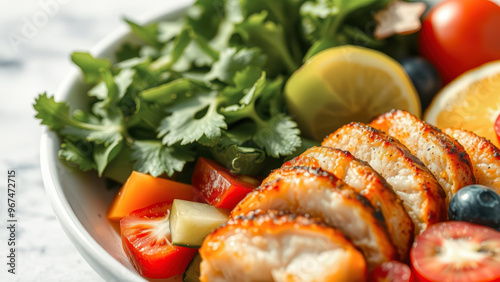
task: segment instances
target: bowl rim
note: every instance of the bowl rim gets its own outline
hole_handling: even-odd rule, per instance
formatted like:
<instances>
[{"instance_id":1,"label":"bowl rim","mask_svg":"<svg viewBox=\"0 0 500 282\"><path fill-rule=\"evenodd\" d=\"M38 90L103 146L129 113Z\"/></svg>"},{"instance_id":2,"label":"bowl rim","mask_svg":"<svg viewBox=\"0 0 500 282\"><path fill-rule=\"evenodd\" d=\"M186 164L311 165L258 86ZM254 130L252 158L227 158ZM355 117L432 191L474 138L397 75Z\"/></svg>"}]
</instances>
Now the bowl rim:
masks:
<instances>
[{"instance_id":1,"label":"bowl rim","mask_svg":"<svg viewBox=\"0 0 500 282\"><path fill-rule=\"evenodd\" d=\"M40 142L40 164L43 184L53 210L62 228L82 256L87 262L102 278L107 279L111 278L121 281L137 280L142 281L147 281L136 272L132 271L122 264L109 253L89 234L77 217L68 200L58 179L57 168L52 154L54 143L59 140L55 133L45 126L42 130ZM137 22L141 24L146 24L158 21L172 14L174 14L185 9L193 4L194 0L179 0L175 1L168 1L162 9L156 10L137 18ZM119 27L100 40L90 49L90 53L94 56L101 57L106 50L115 45L132 32L123 22ZM70 88L83 76L78 68L74 68L63 78L62 82L55 92L54 96L56 100L66 100L70 95ZM100 269L104 268L114 277L109 277Z\"/></svg>"}]
</instances>

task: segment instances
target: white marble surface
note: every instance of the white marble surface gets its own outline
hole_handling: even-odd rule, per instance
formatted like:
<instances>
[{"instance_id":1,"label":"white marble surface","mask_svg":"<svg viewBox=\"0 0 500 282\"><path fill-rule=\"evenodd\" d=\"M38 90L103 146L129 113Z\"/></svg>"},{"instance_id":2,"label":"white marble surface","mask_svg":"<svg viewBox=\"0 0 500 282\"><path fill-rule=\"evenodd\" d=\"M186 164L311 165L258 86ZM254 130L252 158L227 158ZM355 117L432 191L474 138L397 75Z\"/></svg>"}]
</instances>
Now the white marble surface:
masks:
<instances>
[{"instance_id":1,"label":"white marble surface","mask_svg":"<svg viewBox=\"0 0 500 282\"><path fill-rule=\"evenodd\" d=\"M39 140L42 126L33 117L35 113L31 105L36 95L42 92L54 93L58 85L72 66L69 56L74 50L88 50L98 41L119 26L123 16L135 19L164 6L166 2L177 0L151 0L147 1L109 0L104 1L92 0L81 1L73 0L0 0L0 176L0 281L103 281L81 257L62 230L54 215L44 191L39 164ZM16 275L7 274L7 231L6 227L7 211L7 170L15 169L17 173L17 206L16 215L18 219L17 242L18 246Z\"/></svg>"}]
</instances>

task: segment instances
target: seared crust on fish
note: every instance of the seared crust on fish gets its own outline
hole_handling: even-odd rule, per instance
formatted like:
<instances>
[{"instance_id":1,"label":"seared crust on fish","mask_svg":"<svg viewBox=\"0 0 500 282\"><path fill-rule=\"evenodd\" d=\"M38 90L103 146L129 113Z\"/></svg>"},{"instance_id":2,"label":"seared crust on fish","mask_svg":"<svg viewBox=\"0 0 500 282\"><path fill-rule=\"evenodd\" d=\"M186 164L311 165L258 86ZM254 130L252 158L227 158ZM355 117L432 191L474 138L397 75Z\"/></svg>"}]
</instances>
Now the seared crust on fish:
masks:
<instances>
[{"instance_id":1,"label":"seared crust on fish","mask_svg":"<svg viewBox=\"0 0 500 282\"><path fill-rule=\"evenodd\" d=\"M404 208L401 201L383 177L379 174L367 163L354 157L351 153L338 149L327 147L312 147L297 157L285 163L282 167L303 166L314 168L320 168L331 173L344 182L370 201L371 205L377 210L380 210L384 217L389 234L398 251L399 259L404 261L408 259L409 251L413 241L414 229L414 225Z\"/></svg>"},{"instance_id":2,"label":"seared crust on fish","mask_svg":"<svg viewBox=\"0 0 500 282\"><path fill-rule=\"evenodd\" d=\"M464 147L470 158L477 183L496 189L496 191L500 193L500 150L495 145L485 138L479 136L474 133L465 130L448 128L443 131L454 138Z\"/></svg>"},{"instance_id":3,"label":"seared crust on fish","mask_svg":"<svg viewBox=\"0 0 500 282\"><path fill-rule=\"evenodd\" d=\"M365 258L340 231L328 227L309 218L276 211L251 211L245 215L232 218L228 222L206 237L199 251L202 261L200 265L200 281L365 281L367 273Z\"/></svg>"},{"instance_id":4,"label":"seared crust on fish","mask_svg":"<svg viewBox=\"0 0 500 282\"><path fill-rule=\"evenodd\" d=\"M374 119L369 125L384 132L389 135L397 139L410 150L412 154L422 161L427 168L432 172L447 195L447 205L454 194L461 188L476 182L474 177L470 159L464 148L455 140L437 128L419 119L415 116L405 111L399 110L393 110L393 111L383 114Z\"/></svg>"},{"instance_id":5,"label":"seared crust on fish","mask_svg":"<svg viewBox=\"0 0 500 282\"><path fill-rule=\"evenodd\" d=\"M388 261L395 259L395 249L389 238L382 214L376 212L368 200L359 194L352 188L332 174L322 170L303 167L288 167L275 170L265 179L260 187L246 196L235 208L232 212L231 217L247 213L252 210L281 210L304 215L306 214L320 218L327 224L339 230L352 241L355 246L361 249L367 261L369 269Z\"/></svg>"},{"instance_id":6,"label":"seared crust on fish","mask_svg":"<svg viewBox=\"0 0 500 282\"><path fill-rule=\"evenodd\" d=\"M322 142L322 146L337 148L348 151L356 157L367 162L374 169L386 179L403 202L404 206L415 226L415 233L419 234L432 224L446 220L447 214L445 203L445 194L436 179L420 160L413 155L407 148L394 138L390 137L378 130L363 124L353 122L339 129L330 135Z\"/></svg>"}]
</instances>

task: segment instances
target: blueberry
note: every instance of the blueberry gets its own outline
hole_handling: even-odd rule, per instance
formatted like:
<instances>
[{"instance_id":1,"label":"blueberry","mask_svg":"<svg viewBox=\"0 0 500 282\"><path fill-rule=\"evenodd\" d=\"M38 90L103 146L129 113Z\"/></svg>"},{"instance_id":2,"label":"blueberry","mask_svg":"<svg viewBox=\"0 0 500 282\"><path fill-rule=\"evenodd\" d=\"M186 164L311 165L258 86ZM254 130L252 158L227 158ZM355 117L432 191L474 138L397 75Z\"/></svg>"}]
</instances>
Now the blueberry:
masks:
<instances>
[{"instance_id":1,"label":"blueberry","mask_svg":"<svg viewBox=\"0 0 500 282\"><path fill-rule=\"evenodd\" d=\"M464 187L457 192L450 201L448 213L450 220L463 221L484 225L494 228L500 231L500 195L493 190L485 186L475 184Z\"/></svg>"},{"instance_id":2,"label":"blueberry","mask_svg":"<svg viewBox=\"0 0 500 282\"><path fill-rule=\"evenodd\" d=\"M412 81L419 95L421 101L422 109L427 108L431 102L433 98L441 88L442 86L441 80L437 71L431 63L424 59L420 57L411 57L400 60L400 62Z\"/></svg>"}]
</instances>

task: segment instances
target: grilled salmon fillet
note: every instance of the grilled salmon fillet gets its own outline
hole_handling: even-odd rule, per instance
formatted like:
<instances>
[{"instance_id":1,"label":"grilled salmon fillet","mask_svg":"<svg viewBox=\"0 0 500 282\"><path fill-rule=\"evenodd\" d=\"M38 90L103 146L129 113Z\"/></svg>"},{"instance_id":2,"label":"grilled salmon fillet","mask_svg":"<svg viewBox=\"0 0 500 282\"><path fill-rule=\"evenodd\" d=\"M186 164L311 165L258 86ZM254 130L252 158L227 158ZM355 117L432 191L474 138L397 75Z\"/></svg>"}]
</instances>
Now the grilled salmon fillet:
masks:
<instances>
[{"instance_id":1,"label":"grilled salmon fillet","mask_svg":"<svg viewBox=\"0 0 500 282\"><path fill-rule=\"evenodd\" d=\"M303 167L289 167L275 170L265 179L260 187L246 196L233 210L231 216L235 216L247 213L248 211L260 209L265 210L281 210L299 214L307 214L321 219L327 224L342 231L363 253L370 269L386 261L395 259L395 249L388 236L382 214L376 213L368 200L359 194L351 187L340 180L332 174L322 170Z\"/></svg>"},{"instance_id":2,"label":"grilled salmon fillet","mask_svg":"<svg viewBox=\"0 0 500 282\"><path fill-rule=\"evenodd\" d=\"M236 217L230 220L207 237L199 250L202 260L200 267L200 281L365 281L367 272L365 258L340 231L325 226L309 218L275 211L252 211L245 215Z\"/></svg>"},{"instance_id":3,"label":"grilled salmon fillet","mask_svg":"<svg viewBox=\"0 0 500 282\"><path fill-rule=\"evenodd\" d=\"M455 140L437 128L419 119L415 116L403 110L395 110L381 115L371 121L369 125L384 132L389 135L397 139L410 150L412 154L422 161L427 168L432 172L447 195L446 200L447 205L455 193L461 188L476 182L474 177L470 159L464 148Z\"/></svg>"},{"instance_id":4,"label":"grilled salmon fillet","mask_svg":"<svg viewBox=\"0 0 500 282\"><path fill-rule=\"evenodd\" d=\"M474 175L478 184L481 184L496 189L496 191L500 193L500 150L488 140L473 133L465 130L448 128L443 131L457 140L465 149L471 160Z\"/></svg>"},{"instance_id":5,"label":"grilled salmon fillet","mask_svg":"<svg viewBox=\"0 0 500 282\"><path fill-rule=\"evenodd\" d=\"M420 160L413 155L407 148L394 138L390 137L378 130L364 124L354 122L344 126L331 134L322 142L322 146L337 148L348 151L356 157L367 162L374 169L385 178L402 201L404 206L415 226L415 231L418 235L431 224L446 220L447 214L445 203L445 194L436 179Z\"/></svg>"},{"instance_id":6,"label":"grilled salmon fillet","mask_svg":"<svg viewBox=\"0 0 500 282\"><path fill-rule=\"evenodd\" d=\"M371 205L382 213L384 217L390 237L396 247L398 254L400 260L407 261L410 247L413 241L414 225L404 208L401 201L397 195L393 192L392 188L381 175L376 172L369 164L356 158L347 151L326 147L312 147L297 157L283 164L283 167L303 166L315 168L320 168L331 173L344 182L370 201Z\"/></svg>"}]
</instances>

